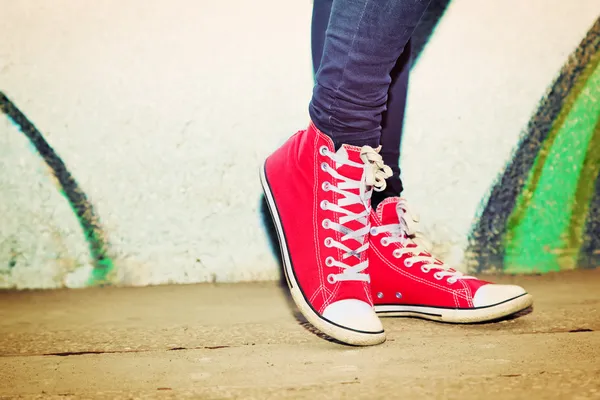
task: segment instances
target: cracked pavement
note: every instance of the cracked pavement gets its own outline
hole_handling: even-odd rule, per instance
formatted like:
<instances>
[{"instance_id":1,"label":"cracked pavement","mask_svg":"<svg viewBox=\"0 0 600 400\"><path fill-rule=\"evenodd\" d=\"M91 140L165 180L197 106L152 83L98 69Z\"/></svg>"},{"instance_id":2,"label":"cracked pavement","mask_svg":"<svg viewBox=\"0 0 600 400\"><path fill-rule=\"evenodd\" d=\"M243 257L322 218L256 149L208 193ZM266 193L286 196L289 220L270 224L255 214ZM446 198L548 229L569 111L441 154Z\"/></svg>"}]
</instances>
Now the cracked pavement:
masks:
<instances>
[{"instance_id":1,"label":"cracked pavement","mask_svg":"<svg viewBox=\"0 0 600 400\"><path fill-rule=\"evenodd\" d=\"M446 398L479 399L489 396L502 399L539 398L600 398L600 270L580 270L539 276L505 276L489 278L500 282L521 284L535 296L534 311L521 317L493 323L461 326L411 319L384 318L388 341L380 346L361 348L339 345L317 335L295 310L286 293L277 283L180 285L138 288L96 288L79 290L0 292L0 399L137 398L267 399L360 398Z\"/></svg>"}]
</instances>

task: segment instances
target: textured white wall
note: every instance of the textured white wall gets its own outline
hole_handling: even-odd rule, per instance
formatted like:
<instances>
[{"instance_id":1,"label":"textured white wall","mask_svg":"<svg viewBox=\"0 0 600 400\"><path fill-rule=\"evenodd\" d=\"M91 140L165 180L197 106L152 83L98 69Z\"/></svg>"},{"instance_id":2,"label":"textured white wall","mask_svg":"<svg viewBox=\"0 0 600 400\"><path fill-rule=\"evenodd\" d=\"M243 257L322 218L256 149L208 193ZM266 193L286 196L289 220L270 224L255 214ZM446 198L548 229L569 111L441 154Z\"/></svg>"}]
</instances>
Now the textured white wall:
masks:
<instances>
[{"instance_id":1,"label":"textured white wall","mask_svg":"<svg viewBox=\"0 0 600 400\"><path fill-rule=\"evenodd\" d=\"M456 0L451 4L412 72L401 161L406 194L421 212L426 229L447 261L460 268L471 227L495 180L503 171L522 133L542 98L564 64L600 14L600 0L580 0L569 2L554 0L496 0L492 1Z\"/></svg>"},{"instance_id":2,"label":"textured white wall","mask_svg":"<svg viewBox=\"0 0 600 400\"><path fill-rule=\"evenodd\" d=\"M262 159L293 132L306 126L312 80L309 42L311 3L307 1L283 1L104 0L96 3L77 0L0 0L0 90L7 94L41 130L92 201L108 235L116 267L115 282L137 285L176 282L266 280L278 278L278 270L261 222L257 170ZM467 235L477 211L493 181L503 167L541 96L599 13L600 0L580 0L569 3L558 0L454 0L417 65L412 78L402 163L409 197L421 211L428 228L455 265L460 263ZM34 287L85 286L91 267L88 250L75 217L41 160L15 127L4 119L0 120L0 287Z\"/></svg>"}]
</instances>

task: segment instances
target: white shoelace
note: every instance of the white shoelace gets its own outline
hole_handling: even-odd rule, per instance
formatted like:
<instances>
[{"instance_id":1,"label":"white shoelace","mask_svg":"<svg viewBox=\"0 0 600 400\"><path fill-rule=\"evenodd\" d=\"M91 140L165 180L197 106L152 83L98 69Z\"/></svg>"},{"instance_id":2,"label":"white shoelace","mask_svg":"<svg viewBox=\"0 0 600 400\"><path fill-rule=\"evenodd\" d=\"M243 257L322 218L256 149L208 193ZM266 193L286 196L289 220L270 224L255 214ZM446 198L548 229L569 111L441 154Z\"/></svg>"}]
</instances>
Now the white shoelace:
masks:
<instances>
[{"instance_id":1,"label":"white shoelace","mask_svg":"<svg viewBox=\"0 0 600 400\"><path fill-rule=\"evenodd\" d=\"M380 233L389 232L392 236L381 238L382 245L386 246L392 243L401 243L403 247L394 250L393 254L395 258L400 258L405 255L413 254L404 260L404 265L408 268L412 267L415 263L422 263L421 268L422 272L428 273L433 269L437 271L434 274L435 279L440 280L447 278L447 282L450 284L456 283L459 279L477 279L474 277L465 275L459 271L448 270L446 266L429 253L432 247L431 242L418 230L419 224L419 220L418 215L412 212L405 199L401 199L397 204L396 212L397 211L400 223L384 225L371 229L371 234L375 236ZM412 244L415 246L407 247L408 244Z\"/></svg>"},{"instance_id":2,"label":"white shoelace","mask_svg":"<svg viewBox=\"0 0 600 400\"><path fill-rule=\"evenodd\" d=\"M331 283L342 281L370 281L369 275L363 272L368 266L368 259L351 267L343 261L353 256L360 259L360 254L369 248L369 241L364 239L370 229L369 217L371 209L369 200L372 194L372 190L381 191L385 189L386 185L385 179L392 175L391 169L384 165L382 158L378 151L369 146L362 146L360 157L363 163L353 162L343 155L332 152L324 146L319 149L320 154L329 158L337 164L335 169L323 162L321 168L339 183L336 185L323 181L322 190L333 191L341 196L336 205L325 200L319 206L324 210L329 210L340 214L339 223L326 219L322 221L322 227L333 230L343 234L339 242L330 237L325 239L325 246L337 248L344 252L341 260L337 260L332 257L326 257L325 264L329 267L340 267L344 272L329 274L327 279ZM336 171L341 165L345 165L361 169L363 173L360 181L350 179ZM359 213L350 212L346 207L360 203L364 209ZM352 230L344 225L352 221L358 221L363 227L357 230ZM361 244L357 249L353 250L343 243L349 240L354 240ZM357 194L350 191L358 189L359 193Z\"/></svg>"}]
</instances>

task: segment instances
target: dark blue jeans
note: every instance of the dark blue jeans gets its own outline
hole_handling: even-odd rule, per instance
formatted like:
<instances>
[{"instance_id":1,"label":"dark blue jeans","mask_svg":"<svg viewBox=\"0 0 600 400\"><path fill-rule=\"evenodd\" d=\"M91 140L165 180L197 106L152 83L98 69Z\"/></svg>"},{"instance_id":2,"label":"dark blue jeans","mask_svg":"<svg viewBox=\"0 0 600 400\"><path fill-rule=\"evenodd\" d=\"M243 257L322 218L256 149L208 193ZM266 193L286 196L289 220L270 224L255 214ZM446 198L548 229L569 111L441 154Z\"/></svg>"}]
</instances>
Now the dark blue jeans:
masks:
<instances>
[{"instance_id":1,"label":"dark blue jeans","mask_svg":"<svg viewBox=\"0 0 600 400\"><path fill-rule=\"evenodd\" d=\"M316 80L309 112L312 120L320 130L332 137L337 147L343 143L376 147L381 143L383 160L392 168L394 175L388 182L388 194L399 194L402 190L399 166L399 154L410 64L410 37L431 0L314 0L312 28L312 51Z\"/></svg>"}]
</instances>

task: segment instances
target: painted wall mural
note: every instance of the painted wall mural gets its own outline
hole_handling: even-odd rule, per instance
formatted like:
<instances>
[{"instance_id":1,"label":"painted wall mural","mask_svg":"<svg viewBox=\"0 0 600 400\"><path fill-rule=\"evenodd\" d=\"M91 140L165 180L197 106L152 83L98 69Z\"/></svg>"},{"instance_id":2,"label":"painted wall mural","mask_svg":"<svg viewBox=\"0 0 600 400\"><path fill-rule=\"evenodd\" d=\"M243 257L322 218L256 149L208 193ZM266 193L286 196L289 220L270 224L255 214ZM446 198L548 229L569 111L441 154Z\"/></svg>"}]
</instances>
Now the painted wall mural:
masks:
<instances>
[{"instance_id":1,"label":"painted wall mural","mask_svg":"<svg viewBox=\"0 0 600 400\"><path fill-rule=\"evenodd\" d=\"M0 24L0 34L10 39L0 42L0 288L40 288L177 283L273 280L279 277L277 248L268 235L270 220L260 213L261 191L256 172L263 157L307 121L306 105L312 89L309 46L311 2L282 5L275 0L256 3L237 1L238 14L232 15L230 3L198 7L194 0L159 1L142 12L136 6L111 0L86 6L76 0L65 0L61 12L32 0L8 4ZM557 0L537 0L524 4L519 0L468 1L433 0L412 41L413 59L401 159L402 171L410 202L416 204L438 251L453 267L470 272L538 273L600 266L600 0L581 0L576 6ZM246 47L217 21L227 18L244 33ZM273 64L272 49L281 51L281 62ZM31 27L25 35L10 35L23 26ZM272 19L272 12L286 13L286 18ZM214 32L222 34L222 42L214 43Z\"/></svg>"},{"instance_id":2,"label":"painted wall mural","mask_svg":"<svg viewBox=\"0 0 600 400\"><path fill-rule=\"evenodd\" d=\"M544 272L581 267L595 267L600 265L599 229L600 175L600 18L595 23L562 70L530 122L525 135L520 142L513 158L492 190L484 210L472 233L470 250L480 271L487 269L502 269L507 272Z\"/></svg>"},{"instance_id":3,"label":"painted wall mural","mask_svg":"<svg viewBox=\"0 0 600 400\"><path fill-rule=\"evenodd\" d=\"M35 126L4 93L0 92L0 109L5 115L29 140L34 148L47 165L50 173L56 180L57 188L69 203L81 226L83 234L89 246L90 254L94 268L88 283L94 285L106 283L108 274L113 268L113 263L109 255L109 245L98 218L91 203L54 149L50 146L42 134ZM13 256L9 258L9 269L16 267L17 260L12 249Z\"/></svg>"}]
</instances>

